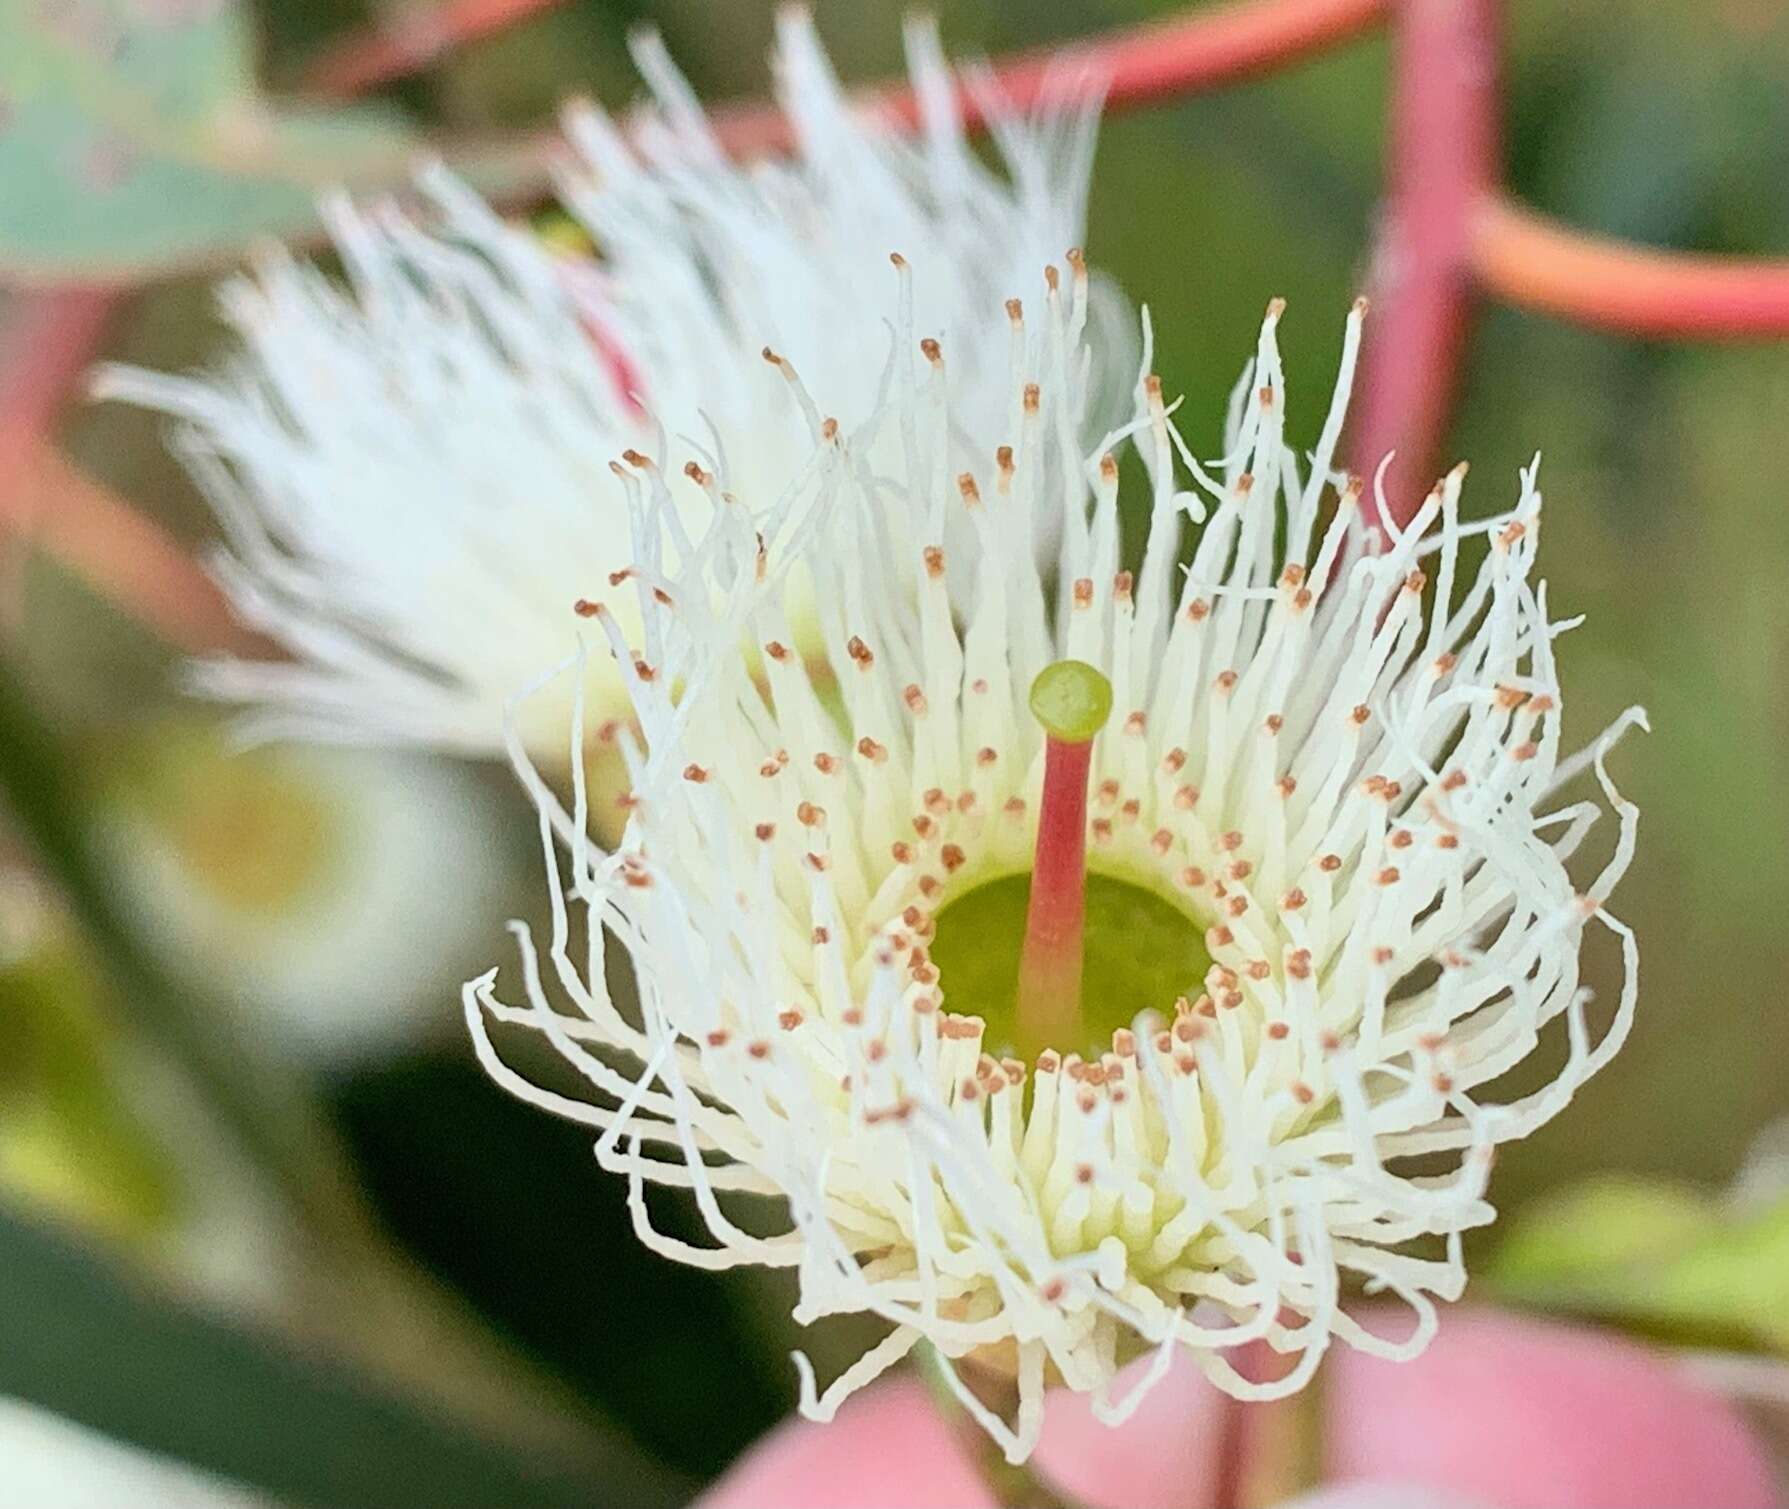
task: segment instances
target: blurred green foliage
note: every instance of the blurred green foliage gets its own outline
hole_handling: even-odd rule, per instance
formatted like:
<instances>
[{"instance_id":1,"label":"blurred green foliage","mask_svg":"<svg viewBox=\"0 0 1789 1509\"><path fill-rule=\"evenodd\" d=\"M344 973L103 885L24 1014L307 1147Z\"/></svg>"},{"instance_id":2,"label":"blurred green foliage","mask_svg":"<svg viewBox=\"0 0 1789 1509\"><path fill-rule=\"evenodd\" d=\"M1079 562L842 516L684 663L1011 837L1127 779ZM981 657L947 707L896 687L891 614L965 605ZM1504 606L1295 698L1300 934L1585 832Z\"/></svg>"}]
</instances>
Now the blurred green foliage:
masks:
<instances>
[{"instance_id":1,"label":"blurred green foliage","mask_svg":"<svg viewBox=\"0 0 1789 1509\"><path fill-rule=\"evenodd\" d=\"M1538 1199L1520 1213L1485 1275L1498 1294L1517 1302L1647 1328L1667 1338L1701 1345L1728 1344L1789 1352L1789 1197L1739 1206L1693 1186L1612 1175Z\"/></svg>"},{"instance_id":2,"label":"blurred green foliage","mask_svg":"<svg viewBox=\"0 0 1789 1509\"><path fill-rule=\"evenodd\" d=\"M214 1474L257 1485L286 1505L341 1509L604 1509L615 1502L602 1470L555 1460L548 1453L519 1454L368 1381L355 1371L302 1355L264 1333L146 1289L113 1262L38 1225L0 1213L0 1339L0 1395L21 1396L160 1454L205 1464ZM635 1462L627 1478L626 1503L652 1509L679 1501L686 1486L674 1475Z\"/></svg>"},{"instance_id":3,"label":"blurred green foliage","mask_svg":"<svg viewBox=\"0 0 1789 1509\"><path fill-rule=\"evenodd\" d=\"M53 903L26 880L14 877L0 889L0 1186L56 1215L128 1243L166 1230L179 1213L178 1181L168 1155L133 1108L109 1034L104 989L81 939Z\"/></svg>"}]
</instances>

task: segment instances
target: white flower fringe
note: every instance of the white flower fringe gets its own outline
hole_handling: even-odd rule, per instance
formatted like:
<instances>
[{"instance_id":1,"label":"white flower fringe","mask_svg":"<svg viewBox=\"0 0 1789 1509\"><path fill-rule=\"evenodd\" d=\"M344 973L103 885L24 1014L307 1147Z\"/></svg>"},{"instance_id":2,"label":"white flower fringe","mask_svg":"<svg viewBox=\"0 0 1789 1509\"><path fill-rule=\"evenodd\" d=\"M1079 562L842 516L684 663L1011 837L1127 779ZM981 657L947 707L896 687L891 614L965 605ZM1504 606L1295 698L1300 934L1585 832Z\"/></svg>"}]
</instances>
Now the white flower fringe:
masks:
<instances>
[{"instance_id":1,"label":"white flower fringe","mask_svg":"<svg viewBox=\"0 0 1789 1509\"><path fill-rule=\"evenodd\" d=\"M1307 467L1288 448L1276 301L1231 407L1222 461L1200 464L1180 439L1145 354L1134 419L1085 457L1088 283L1079 261L1051 270L1038 311L1012 305L1006 440L962 470L956 350L914 337L912 266L895 258L902 317L880 382L887 398L854 427L771 353L811 437L805 466L776 498L755 496L706 453L676 482L666 450L618 466L632 509L636 639L606 605L595 608L643 735L627 742L633 808L620 852L595 852L582 780L566 812L511 740L537 802L554 910L545 956L519 925L524 1004L503 1004L490 973L465 987L465 1013L482 1060L516 1094L598 1130L600 1163L626 1177L640 1240L679 1262L796 1267L802 1320L868 1311L895 1329L823 1393L799 1357L802 1410L818 1420L925 1338L946 1358L1005 1356L1022 1402L1011 1427L958 1391L1015 1462L1035 1446L1047 1371L1121 1421L1182 1348L1237 1398L1273 1398L1302 1386L1333 1336L1381 1356L1415 1356L1463 1285L1460 1234L1494 1217L1484 1195L1493 1148L1551 1119L1623 1043L1635 1007L1635 939L1604 905L1632 855L1637 817L1603 763L1632 710L1586 752L1619 827L1611 858L1582 886L1567 876L1598 804L1551 800L1583 761L1562 761L1556 623L1533 572L1542 504L1531 465L1510 513L1463 525L1460 466L1384 541L1361 524L1362 483L1332 471L1365 308L1348 317L1337 389ZM1094 750L1089 865L1165 895L1202 929L1214 963L1198 999L1154 1003L1102 1051L999 1060L926 952L938 911L980 882L1030 865L1042 740L1024 702L1034 674L1065 654L1093 663L1113 682L1115 717ZM588 1083L588 1101L532 1086L506 1066L492 1035L517 1026L539 1032ZM1117 447L1133 440L1150 486L1148 545L1138 572L1120 570ZM1578 974L1581 937L1594 918L1620 940L1625 984L1596 1027ZM1369 1334L1339 1306L1345 1272L1409 1305L1415 1325L1402 1341ZM694 1247L653 1228L646 1185L689 1191L714 1242ZM766 1239L735 1224L729 1203L747 1192L786 1199L788 1230ZM1543 1089L1501 1102L1492 1087L1548 1041L1559 1059ZM1283 1377L1253 1382L1226 1355L1255 1339L1295 1359ZM794 649L785 603L810 592L824 650L815 664ZM605 962L611 938L633 961L639 1014L611 998ZM585 956L576 962L555 834L569 847L570 896L590 914ZM1117 1368L1148 1348L1156 1355L1125 1398L1108 1394ZM1040 571L1031 541L1059 539L1056 569Z\"/></svg>"}]
</instances>

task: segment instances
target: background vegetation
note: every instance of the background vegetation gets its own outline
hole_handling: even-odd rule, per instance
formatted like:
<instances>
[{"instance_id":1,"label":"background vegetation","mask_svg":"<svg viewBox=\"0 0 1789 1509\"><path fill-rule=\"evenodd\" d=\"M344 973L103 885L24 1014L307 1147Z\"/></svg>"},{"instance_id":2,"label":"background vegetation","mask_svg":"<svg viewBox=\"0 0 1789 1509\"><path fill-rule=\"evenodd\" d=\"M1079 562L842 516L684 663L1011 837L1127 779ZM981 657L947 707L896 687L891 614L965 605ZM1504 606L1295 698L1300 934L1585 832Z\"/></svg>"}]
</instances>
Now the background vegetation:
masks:
<instances>
[{"instance_id":1,"label":"background vegetation","mask_svg":"<svg viewBox=\"0 0 1789 1509\"><path fill-rule=\"evenodd\" d=\"M228 756L216 720L179 693L177 655L41 556L8 557L0 773L13 817L0 831L0 1393L15 1393L314 1504L675 1502L793 1404L786 1295L774 1279L700 1275L650 1258L631 1237L620 1185L595 1171L586 1134L506 1100L473 1065L458 1023L457 980L507 955L501 919L540 910L531 814L502 771L349 754ZM1509 1151L1494 1187L1516 1236L1487 1262L1511 1299L1571 1305L1678 1338L1782 1348L1789 1246L1779 1206L1713 1204L1789 1100L1789 817L1789 499L1789 344L1665 347L1494 309L1477 326L1447 450L1472 461L1469 507L1501 508L1536 448L1549 505L1543 560L1558 611L1587 613L1562 663L1579 740L1638 700L1656 732L1621 749L1618 778L1644 811L1640 853L1615 902L1643 939L1642 1010L1629 1048L1549 1131ZM1163 374L1191 435L1210 437L1268 297L1290 299L1284 335L1294 408L1328 385L1343 311L1362 286L1380 187L1387 42L1374 35L1268 80L1110 120L1098 156L1088 254L1154 312ZM1527 202L1585 227L1672 247L1789 255L1789 18L1769 0L1518 0L1509 6L1505 124L1509 183ZM377 131L416 122L478 140L542 124L569 92L621 103L635 93L624 29L652 20L706 98L764 95L772 10L763 0L574 0L381 92ZM148 417L73 403L62 410L57 439L87 471L197 545L214 527ZM173 369L221 356L208 275L162 277L128 296L107 326L104 354ZM957 54L1074 37L1163 9L1119 0L947 1L943 29ZM290 89L327 41L370 17L352 0L259 0L256 67L270 89ZM899 10L879 0L821 0L819 24L847 78L899 71ZM396 889L429 888L421 924L343 958L326 892L393 906L378 870L403 865ZM366 796L410 815L413 847L368 832ZM514 1350L493 1363L482 1322ZM1615 960L1597 955L1591 983L1610 984Z\"/></svg>"}]
</instances>

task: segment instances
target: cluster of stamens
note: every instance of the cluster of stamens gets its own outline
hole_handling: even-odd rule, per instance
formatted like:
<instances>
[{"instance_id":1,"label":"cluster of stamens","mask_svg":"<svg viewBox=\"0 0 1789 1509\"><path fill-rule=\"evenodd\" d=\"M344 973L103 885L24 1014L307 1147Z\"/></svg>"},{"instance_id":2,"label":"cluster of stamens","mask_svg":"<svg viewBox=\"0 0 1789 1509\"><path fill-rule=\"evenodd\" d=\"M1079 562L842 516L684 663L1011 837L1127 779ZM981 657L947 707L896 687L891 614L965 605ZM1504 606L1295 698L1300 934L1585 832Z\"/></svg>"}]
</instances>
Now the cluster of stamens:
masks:
<instances>
[{"instance_id":1,"label":"cluster of stamens","mask_svg":"<svg viewBox=\"0 0 1789 1509\"><path fill-rule=\"evenodd\" d=\"M543 834L571 832L574 888L632 954L642 993L638 1027L609 1005L599 963L562 977L582 1017L500 1005L487 978L468 988L468 1015L492 1062L491 1021L608 1043L642 1066L633 1079L587 1061L602 1161L630 1177L692 1187L717 1244L697 1252L653 1231L637 1201L642 1237L692 1262L792 1262L802 1271L800 1318L867 1309L895 1323L891 1339L804 1407L818 1416L924 1336L947 1358L994 1349L1017 1358L1020 1423L987 1422L1015 1456L1028 1451L1045 1367L1099 1398L1129 1351L1187 1345L1219 1383L1245 1398L1298 1387L1333 1336L1394 1356L1417 1349L1463 1281L1458 1234L1492 1217L1482 1197L1493 1146L1553 1115L1626 1033L1632 986L1594 1042L1576 972L1580 933L1601 905L1631 850L1633 813L1601 778L1622 819L1615 857L1580 895L1563 868L1595 816L1590 803L1544 808L1564 778L1546 591L1530 582L1539 506L1531 472L1473 581L1460 591L1462 466L1437 485L1408 528L1375 538L1359 518L1365 483L1330 471L1363 310L1349 319L1341 388L1305 475L1286 444L1275 305L1212 471L1185 451L1154 377L1138 378L1136 419L1082 456L1085 272L1048 279L1041 332L1013 304L1014 430L984 488L954 437L944 348L906 333L890 361L891 412L857 432L831 424L780 362L816 448L804 481L759 513L722 497L694 537L658 466L631 467L640 641L595 609L631 693L642 743L623 731L633 790L628 840L616 856L594 856L544 792ZM1134 436L1151 479L1149 546L1134 572L1117 561L1117 447ZM1416 1325L1397 1342L1366 1334L1339 1305L1344 1270L1406 1300ZM1548 1088L1504 1105L1484 1093L1561 1020L1570 1052ZM753 1238L728 1218L721 1195L746 1188L785 1196L792 1224L784 1239ZM1260 1337L1298 1360L1270 1385L1243 1378L1225 1354ZM1096 719L1037 699L1063 668L1103 691ZM977 962L1021 934L1016 983ZM1451 1150L1453 1173L1418 1175L1403 1159ZM1203 523L1184 577L1175 569L1188 516ZM1022 877L1029 898L1000 914L990 908ZM1101 895L1119 919L1081 923ZM1423 1235L1444 1237L1439 1255L1408 1250Z\"/></svg>"}]
</instances>

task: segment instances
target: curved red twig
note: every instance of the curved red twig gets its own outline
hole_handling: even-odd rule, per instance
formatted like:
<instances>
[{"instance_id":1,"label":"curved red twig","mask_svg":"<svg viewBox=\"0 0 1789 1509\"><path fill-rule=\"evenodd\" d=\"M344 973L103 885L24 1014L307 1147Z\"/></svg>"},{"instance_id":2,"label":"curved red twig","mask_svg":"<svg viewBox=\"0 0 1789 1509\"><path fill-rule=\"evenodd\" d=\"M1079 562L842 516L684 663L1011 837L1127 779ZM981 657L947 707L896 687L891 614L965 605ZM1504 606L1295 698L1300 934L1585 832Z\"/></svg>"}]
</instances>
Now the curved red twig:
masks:
<instances>
[{"instance_id":1,"label":"curved red twig","mask_svg":"<svg viewBox=\"0 0 1789 1509\"><path fill-rule=\"evenodd\" d=\"M305 72L306 87L337 98L351 98L391 81L421 71L454 48L565 4L565 0L446 0L430 9L401 11L391 21L351 35L326 50Z\"/></svg>"},{"instance_id":2,"label":"curved red twig","mask_svg":"<svg viewBox=\"0 0 1789 1509\"><path fill-rule=\"evenodd\" d=\"M1084 42L1034 48L994 60L989 69L1002 97L1023 109L1041 101L1055 78L1072 77L1082 67L1105 80L1107 109L1131 107L1232 83L1295 60L1362 33L1385 17L1391 0L1233 0L1110 32ZM776 106L755 102L715 108L710 114L720 139L736 155L749 156L782 150L790 144L789 123ZM918 106L912 89L902 82L859 91L854 97L862 106L910 128L918 123ZM957 101L965 127L974 130L986 124L980 98L963 89Z\"/></svg>"},{"instance_id":3,"label":"curved red twig","mask_svg":"<svg viewBox=\"0 0 1789 1509\"><path fill-rule=\"evenodd\" d=\"M1512 305L1632 336L1660 339L1755 339L1789 336L1789 260L1756 260L1658 250L1583 234L1497 194L1476 206L1471 226L1471 261L1480 287Z\"/></svg>"},{"instance_id":4,"label":"curved red twig","mask_svg":"<svg viewBox=\"0 0 1789 1509\"><path fill-rule=\"evenodd\" d=\"M1385 18L1390 0L1234 0L1230 3L1183 11L1175 15L1066 46L1035 49L997 62L993 70L1004 94L1025 106L1041 97L1050 77L1083 65L1108 77L1108 108L1152 102L1235 82L1297 59L1363 32ZM971 105L970 123L979 123Z\"/></svg>"},{"instance_id":5,"label":"curved red twig","mask_svg":"<svg viewBox=\"0 0 1789 1509\"><path fill-rule=\"evenodd\" d=\"M32 438L47 427L102 336L117 299L112 289L67 286L40 291L15 293L10 306L0 308L0 483L9 475ZM0 494L0 519L9 514L12 500Z\"/></svg>"}]
</instances>

